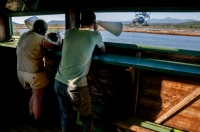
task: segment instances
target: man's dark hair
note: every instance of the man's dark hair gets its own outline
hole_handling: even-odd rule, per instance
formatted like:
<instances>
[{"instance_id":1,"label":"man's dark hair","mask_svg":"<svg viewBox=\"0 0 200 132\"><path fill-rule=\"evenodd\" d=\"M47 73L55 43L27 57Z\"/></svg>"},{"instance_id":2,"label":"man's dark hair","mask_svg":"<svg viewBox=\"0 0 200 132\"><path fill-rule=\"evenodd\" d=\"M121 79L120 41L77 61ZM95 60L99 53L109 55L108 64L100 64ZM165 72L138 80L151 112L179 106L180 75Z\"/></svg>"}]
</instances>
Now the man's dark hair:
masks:
<instances>
[{"instance_id":1,"label":"man's dark hair","mask_svg":"<svg viewBox=\"0 0 200 132\"><path fill-rule=\"evenodd\" d=\"M89 26L93 24L96 20L96 16L94 12L92 11L87 11L89 10L85 11L82 11L81 14L81 22L80 20L81 26Z\"/></svg>"},{"instance_id":2,"label":"man's dark hair","mask_svg":"<svg viewBox=\"0 0 200 132\"><path fill-rule=\"evenodd\" d=\"M33 30L31 30L39 34L44 35L45 35L46 31L47 31L48 27L47 23L43 20L39 19L40 20L36 20L33 25Z\"/></svg>"}]
</instances>

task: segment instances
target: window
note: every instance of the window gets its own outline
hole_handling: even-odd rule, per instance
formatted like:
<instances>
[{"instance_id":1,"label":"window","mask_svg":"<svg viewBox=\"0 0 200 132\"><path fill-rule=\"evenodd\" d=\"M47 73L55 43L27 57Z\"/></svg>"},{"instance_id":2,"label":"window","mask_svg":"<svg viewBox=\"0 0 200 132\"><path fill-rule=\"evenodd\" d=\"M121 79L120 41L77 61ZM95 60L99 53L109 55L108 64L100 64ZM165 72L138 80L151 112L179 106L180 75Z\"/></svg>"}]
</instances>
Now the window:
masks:
<instances>
[{"instance_id":1,"label":"window","mask_svg":"<svg viewBox=\"0 0 200 132\"><path fill-rule=\"evenodd\" d=\"M23 33L27 31L28 31L27 27L24 22L25 20L29 18L29 19L32 18L36 17L40 19L42 19L46 21L48 25L48 29L47 33L52 32L57 32L59 31L63 37L65 30L65 19L64 14L57 14L59 15L55 14L57 15L46 15L36 16L32 16L16 17L12 17L13 31L13 35L15 36L19 36Z\"/></svg>"},{"instance_id":2,"label":"window","mask_svg":"<svg viewBox=\"0 0 200 132\"><path fill-rule=\"evenodd\" d=\"M200 46L197 45L200 43L200 12L110 12L102 13L96 12L97 23L99 21L110 22L112 27L112 22L122 22L123 26L121 34L118 36L113 35L109 30L99 26L99 29L103 37L103 42L108 42L128 44L132 44L150 46L155 46L171 48L185 49L196 50L200 51ZM60 31L63 36L65 31L65 18L63 13L58 15L47 15L37 16L37 17L45 20L49 24L49 28L48 32L55 32ZM13 25L13 35L20 35L27 30L23 20L33 16L27 16L25 17L12 17Z\"/></svg>"},{"instance_id":3,"label":"window","mask_svg":"<svg viewBox=\"0 0 200 132\"><path fill-rule=\"evenodd\" d=\"M101 33L105 42L121 43L141 45L150 46L157 46L171 48L185 49L196 50L200 51L200 45L199 47L200 39L200 12L116 12L112 13L96 13L97 17L97 20L115 22L123 22L123 27L122 32L119 36L115 36L110 33L101 27Z\"/></svg>"}]
</instances>

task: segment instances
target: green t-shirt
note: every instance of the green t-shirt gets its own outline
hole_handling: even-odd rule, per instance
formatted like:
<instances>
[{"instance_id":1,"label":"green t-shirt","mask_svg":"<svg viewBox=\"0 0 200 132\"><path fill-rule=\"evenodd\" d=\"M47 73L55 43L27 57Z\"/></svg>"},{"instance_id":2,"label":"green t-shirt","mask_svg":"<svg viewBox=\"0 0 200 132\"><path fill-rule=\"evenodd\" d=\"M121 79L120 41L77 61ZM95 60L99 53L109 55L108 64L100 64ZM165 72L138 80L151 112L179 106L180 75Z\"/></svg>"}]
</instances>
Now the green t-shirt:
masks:
<instances>
[{"instance_id":1,"label":"green t-shirt","mask_svg":"<svg viewBox=\"0 0 200 132\"><path fill-rule=\"evenodd\" d=\"M87 78L86 76L88 73L91 61L92 54L94 49L96 45L100 48L103 44L102 37L99 31L95 31L87 28L79 28L81 29L73 28L75 29L70 29L66 30L64 40L62 51L61 59L55 79L69 86L75 87L79 87L86 86L87 84Z\"/></svg>"}]
</instances>

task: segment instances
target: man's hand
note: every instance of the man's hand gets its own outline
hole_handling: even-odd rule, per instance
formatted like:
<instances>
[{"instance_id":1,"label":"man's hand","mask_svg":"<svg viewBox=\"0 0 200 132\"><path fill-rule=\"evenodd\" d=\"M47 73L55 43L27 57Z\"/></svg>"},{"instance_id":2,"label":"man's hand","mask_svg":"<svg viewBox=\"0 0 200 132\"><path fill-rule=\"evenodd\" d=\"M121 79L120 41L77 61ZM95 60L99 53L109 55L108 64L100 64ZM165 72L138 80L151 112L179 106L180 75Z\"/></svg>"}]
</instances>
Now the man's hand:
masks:
<instances>
[{"instance_id":1,"label":"man's hand","mask_svg":"<svg viewBox=\"0 0 200 132\"><path fill-rule=\"evenodd\" d=\"M57 32L56 37L61 38L60 32Z\"/></svg>"}]
</instances>

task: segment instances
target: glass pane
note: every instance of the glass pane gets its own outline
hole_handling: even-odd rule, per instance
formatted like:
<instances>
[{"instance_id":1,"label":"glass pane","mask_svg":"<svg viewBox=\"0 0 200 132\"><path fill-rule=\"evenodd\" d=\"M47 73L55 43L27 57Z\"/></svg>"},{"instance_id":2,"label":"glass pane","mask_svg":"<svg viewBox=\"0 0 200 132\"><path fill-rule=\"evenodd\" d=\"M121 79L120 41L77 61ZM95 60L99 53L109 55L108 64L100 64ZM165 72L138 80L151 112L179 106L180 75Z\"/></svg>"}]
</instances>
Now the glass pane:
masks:
<instances>
[{"instance_id":1,"label":"glass pane","mask_svg":"<svg viewBox=\"0 0 200 132\"><path fill-rule=\"evenodd\" d=\"M23 0L7 0L7 2L5 6L8 10L16 12L17 11L27 11L28 10Z\"/></svg>"},{"instance_id":2,"label":"glass pane","mask_svg":"<svg viewBox=\"0 0 200 132\"><path fill-rule=\"evenodd\" d=\"M5 12L8 13L24 12L29 13L31 11L36 11L34 12L40 11L49 12L47 11L61 12L62 8L59 2L54 2L47 0L7 0L7 1L4 8Z\"/></svg>"},{"instance_id":3,"label":"glass pane","mask_svg":"<svg viewBox=\"0 0 200 132\"><path fill-rule=\"evenodd\" d=\"M121 22L123 25L122 33L118 36L113 35L109 31L104 28L100 27L99 29L102 35L105 42L132 44L150 46L156 46L174 48L196 50L200 51L200 45L199 47L200 41L200 12L109 12L105 13L96 13L98 21Z\"/></svg>"},{"instance_id":4,"label":"glass pane","mask_svg":"<svg viewBox=\"0 0 200 132\"><path fill-rule=\"evenodd\" d=\"M19 36L25 32L29 31L28 30L27 26L26 26L24 21L27 19L35 18L40 19L42 19L46 21L48 25L48 29L47 33L54 32L58 32L58 31L60 32L62 37L64 36L65 30L65 15L63 14L54 14L50 15L45 15L33 16L17 17L12 17L13 31L13 35L15 36Z\"/></svg>"}]
</instances>

